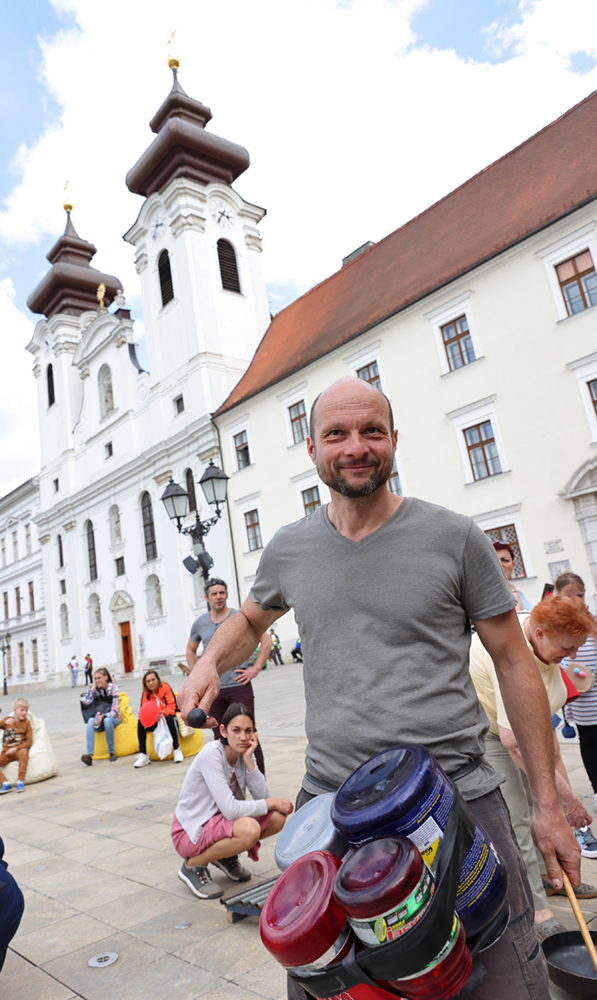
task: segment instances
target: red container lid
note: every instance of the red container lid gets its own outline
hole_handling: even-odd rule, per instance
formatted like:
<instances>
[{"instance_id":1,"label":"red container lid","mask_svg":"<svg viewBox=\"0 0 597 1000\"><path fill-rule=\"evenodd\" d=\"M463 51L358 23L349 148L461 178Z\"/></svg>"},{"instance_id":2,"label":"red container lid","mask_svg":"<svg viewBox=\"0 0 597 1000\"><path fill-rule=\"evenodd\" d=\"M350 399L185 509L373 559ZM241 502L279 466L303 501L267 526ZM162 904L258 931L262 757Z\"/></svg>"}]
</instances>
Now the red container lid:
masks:
<instances>
[{"instance_id":1,"label":"red container lid","mask_svg":"<svg viewBox=\"0 0 597 1000\"><path fill-rule=\"evenodd\" d=\"M335 879L334 894L336 900L346 915L356 919L370 919L386 913L412 894L422 877L425 865L419 850L409 839L401 836L370 841L345 859Z\"/></svg>"},{"instance_id":2,"label":"red container lid","mask_svg":"<svg viewBox=\"0 0 597 1000\"><path fill-rule=\"evenodd\" d=\"M269 894L263 907L260 922L261 939L268 951L286 968L308 965L314 962L333 946L346 922L346 917L333 897L334 880L342 861L327 851L313 851L296 860L280 877Z\"/></svg>"}]
</instances>

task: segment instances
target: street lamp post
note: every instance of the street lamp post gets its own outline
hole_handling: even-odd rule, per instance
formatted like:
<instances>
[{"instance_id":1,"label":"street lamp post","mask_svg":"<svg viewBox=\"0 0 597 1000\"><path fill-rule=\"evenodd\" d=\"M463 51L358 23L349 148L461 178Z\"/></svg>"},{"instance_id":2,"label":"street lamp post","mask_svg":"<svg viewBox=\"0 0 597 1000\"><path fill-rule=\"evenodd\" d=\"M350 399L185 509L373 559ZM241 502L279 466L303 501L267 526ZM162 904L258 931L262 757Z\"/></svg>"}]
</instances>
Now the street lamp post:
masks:
<instances>
[{"instance_id":1,"label":"street lamp post","mask_svg":"<svg viewBox=\"0 0 597 1000\"><path fill-rule=\"evenodd\" d=\"M198 559L187 557L183 562L187 569L194 574L200 567L205 584L209 577L209 571L213 565L213 560L205 549L204 538L221 517L222 513L221 507L226 501L228 476L214 464L213 459L211 459L199 482L208 503L216 512L212 518L202 521L197 511L195 513L195 523L184 528L183 523L189 512L189 493L173 481L171 476L161 499L171 520L175 523L179 533L189 535L193 542L194 552Z\"/></svg>"},{"instance_id":2,"label":"street lamp post","mask_svg":"<svg viewBox=\"0 0 597 1000\"><path fill-rule=\"evenodd\" d=\"M7 682L5 658L6 658L6 653L10 646L11 635L8 631L6 634L0 637L0 649L2 653L3 665L3 695L7 697Z\"/></svg>"}]
</instances>

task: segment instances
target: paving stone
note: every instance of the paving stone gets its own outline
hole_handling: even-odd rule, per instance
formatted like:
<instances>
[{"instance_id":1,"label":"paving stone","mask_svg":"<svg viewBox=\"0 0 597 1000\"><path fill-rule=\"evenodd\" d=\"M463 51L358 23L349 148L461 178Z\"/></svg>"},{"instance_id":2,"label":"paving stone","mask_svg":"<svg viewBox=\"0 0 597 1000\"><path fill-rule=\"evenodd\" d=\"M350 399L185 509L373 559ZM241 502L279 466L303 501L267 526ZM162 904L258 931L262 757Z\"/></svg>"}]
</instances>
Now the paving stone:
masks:
<instances>
[{"instance_id":1,"label":"paving stone","mask_svg":"<svg viewBox=\"0 0 597 1000\"><path fill-rule=\"evenodd\" d=\"M12 1000L71 1000L77 996L71 989L65 986L9 948L1 974L3 996Z\"/></svg>"},{"instance_id":2,"label":"paving stone","mask_svg":"<svg viewBox=\"0 0 597 1000\"><path fill-rule=\"evenodd\" d=\"M48 924L29 933L20 933L13 940L11 946L14 950L34 964L40 966L59 955L63 955L87 945L93 945L112 935L112 927L81 913L76 913L64 919Z\"/></svg>"},{"instance_id":3,"label":"paving stone","mask_svg":"<svg viewBox=\"0 0 597 1000\"><path fill-rule=\"evenodd\" d=\"M136 885L134 892L127 895L121 906L114 906L112 902L87 910L90 916L111 924L115 929L128 930L138 924L142 924L156 916L175 910L180 906L180 900L174 895L152 887L140 887ZM172 923L179 922L173 918Z\"/></svg>"},{"instance_id":4,"label":"paving stone","mask_svg":"<svg viewBox=\"0 0 597 1000\"><path fill-rule=\"evenodd\" d=\"M287 978L285 970L270 956L268 960L245 974L237 977L235 981L237 985L270 1000L281 1000L286 996L287 986Z\"/></svg>"},{"instance_id":5,"label":"paving stone","mask_svg":"<svg viewBox=\"0 0 597 1000\"><path fill-rule=\"evenodd\" d=\"M270 961L270 956L262 944L258 932L258 918L249 918L232 925L228 923L223 912L224 926L218 933L203 937L199 940L192 940L189 933L194 930L194 926L184 932L184 944L174 952L178 956L204 969L227 979L236 981L242 976Z\"/></svg>"},{"instance_id":6,"label":"paving stone","mask_svg":"<svg viewBox=\"0 0 597 1000\"><path fill-rule=\"evenodd\" d=\"M25 910L19 928L19 934L26 934L37 930L47 925L77 914L77 911L61 902L47 897L34 889L25 888L23 893L25 900Z\"/></svg>"}]
</instances>

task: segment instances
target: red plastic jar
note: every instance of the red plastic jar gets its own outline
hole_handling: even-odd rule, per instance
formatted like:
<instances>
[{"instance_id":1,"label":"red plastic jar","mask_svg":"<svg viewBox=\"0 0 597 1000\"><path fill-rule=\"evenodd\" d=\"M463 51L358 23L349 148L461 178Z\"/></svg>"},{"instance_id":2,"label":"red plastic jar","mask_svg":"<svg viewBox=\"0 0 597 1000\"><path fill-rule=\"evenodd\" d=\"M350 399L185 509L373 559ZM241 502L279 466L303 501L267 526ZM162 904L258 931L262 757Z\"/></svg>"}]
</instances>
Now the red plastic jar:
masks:
<instances>
[{"instance_id":1,"label":"red plastic jar","mask_svg":"<svg viewBox=\"0 0 597 1000\"><path fill-rule=\"evenodd\" d=\"M327 851L313 851L296 860L278 879L264 904L260 920L260 932L264 946L284 967L306 974L320 970L332 962L339 961L351 948L353 937L345 915L333 896L333 884L342 861Z\"/></svg>"},{"instance_id":2,"label":"red plastic jar","mask_svg":"<svg viewBox=\"0 0 597 1000\"><path fill-rule=\"evenodd\" d=\"M374 948L402 937L420 920L430 904L435 886L433 877L416 846L408 838L397 836L384 838L367 843L344 860L334 882L334 895L358 938L368 947Z\"/></svg>"},{"instance_id":3,"label":"red plastic jar","mask_svg":"<svg viewBox=\"0 0 597 1000\"><path fill-rule=\"evenodd\" d=\"M452 932L448 941L440 953L428 967L420 973L404 979L388 981L388 985L407 1000L448 1000L458 993L469 977L472 965L472 957L466 942L464 927L455 913Z\"/></svg>"}]
</instances>

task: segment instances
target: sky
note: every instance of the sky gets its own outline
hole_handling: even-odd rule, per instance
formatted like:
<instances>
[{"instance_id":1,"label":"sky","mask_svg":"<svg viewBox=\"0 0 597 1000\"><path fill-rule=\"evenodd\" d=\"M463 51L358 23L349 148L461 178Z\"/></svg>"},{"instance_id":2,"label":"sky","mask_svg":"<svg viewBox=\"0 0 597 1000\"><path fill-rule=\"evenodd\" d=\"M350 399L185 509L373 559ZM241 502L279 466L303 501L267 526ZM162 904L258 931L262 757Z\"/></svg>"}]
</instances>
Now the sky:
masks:
<instances>
[{"instance_id":1,"label":"sky","mask_svg":"<svg viewBox=\"0 0 597 1000\"><path fill-rule=\"evenodd\" d=\"M25 350L38 319L27 310L26 298L50 266L44 257L64 229L63 190L66 178L74 204L73 221L80 235L99 248L93 265L120 278L136 322L141 357L145 357L143 319L132 247L121 239L138 214L143 199L127 191L124 176L153 139L148 123L170 89L172 76L166 64L170 31L181 62L179 80L188 93L213 109L210 131L248 147L252 165L234 187L248 201L268 208L260 229L264 242L262 261L273 314L341 266L341 259L367 240L378 241L597 89L597 2L591 0L453 0L217 0L125 0L0 0L0 269L0 497L40 469L33 356Z\"/></svg>"}]
</instances>

